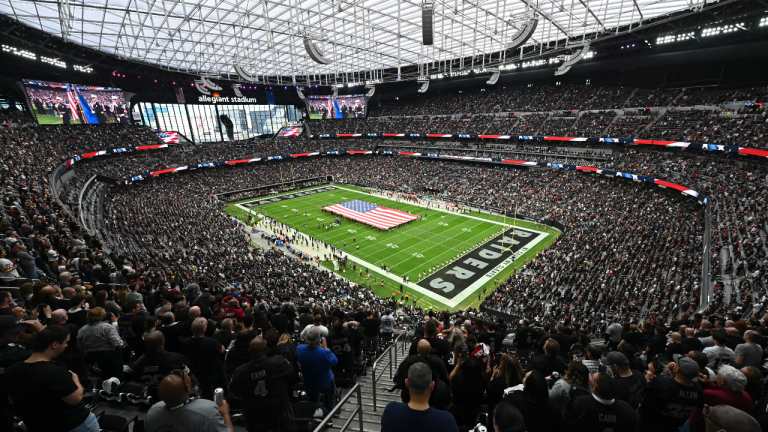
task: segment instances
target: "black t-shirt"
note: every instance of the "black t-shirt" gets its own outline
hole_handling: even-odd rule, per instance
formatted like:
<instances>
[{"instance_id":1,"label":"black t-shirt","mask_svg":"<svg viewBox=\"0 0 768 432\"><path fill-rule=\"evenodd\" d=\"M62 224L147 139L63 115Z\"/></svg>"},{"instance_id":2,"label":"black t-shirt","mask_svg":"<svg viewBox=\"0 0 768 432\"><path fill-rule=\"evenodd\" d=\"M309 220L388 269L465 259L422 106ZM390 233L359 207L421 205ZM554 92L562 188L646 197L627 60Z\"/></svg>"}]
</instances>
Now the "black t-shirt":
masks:
<instances>
[{"instance_id":1,"label":"black t-shirt","mask_svg":"<svg viewBox=\"0 0 768 432\"><path fill-rule=\"evenodd\" d=\"M537 370L545 376L550 376L554 371L560 373L562 377L565 373L567 368L563 360L560 356L552 357L544 355L537 355L532 358L530 364L530 369Z\"/></svg>"},{"instance_id":2,"label":"black t-shirt","mask_svg":"<svg viewBox=\"0 0 768 432\"><path fill-rule=\"evenodd\" d=\"M236 338L236 333L229 331L223 332L225 331L221 331L214 334L213 338L225 347L225 349L229 349L230 345ZM223 362L225 360L226 352L220 355Z\"/></svg>"},{"instance_id":3,"label":"black t-shirt","mask_svg":"<svg viewBox=\"0 0 768 432\"><path fill-rule=\"evenodd\" d=\"M640 408L640 422L646 429L661 432L676 432L686 421L692 412L703 406L703 390L699 384L695 382L690 386L686 386L670 378L654 377L648 383L645 398Z\"/></svg>"},{"instance_id":4,"label":"black t-shirt","mask_svg":"<svg viewBox=\"0 0 768 432\"><path fill-rule=\"evenodd\" d=\"M642 373L636 370L631 370L632 375L628 377L621 377L615 374L614 375L614 379L617 385L617 394L616 398L625 401L631 406L633 410L637 409L640 404L643 400L647 386L647 382Z\"/></svg>"},{"instance_id":5,"label":"black t-shirt","mask_svg":"<svg viewBox=\"0 0 768 432\"><path fill-rule=\"evenodd\" d=\"M359 312L357 312L354 316L354 321L360 323L367 318L367 314L365 312L361 311Z\"/></svg>"},{"instance_id":6,"label":"black t-shirt","mask_svg":"<svg viewBox=\"0 0 768 432\"><path fill-rule=\"evenodd\" d=\"M143 346L143 342L142 337L144 329L144 323L145 319L140 315L125 315L118 318L118 329L120 334L134 350L136 346Z\"/></svg>"},{"instance_id":7,"label":"black t-shirt","mask_svg":"<svg viewBox=\"0 0 768 432\"><path fill-rule=\"evenodd\" d=\"M164 334L165 340L165 348L170 351L180 353L182 353L182 345L179 337L181 334L182 326L178 323L173 323L172 325L166 326L161 326L157 327L157 330Z\"/></svg>"},{"instance_id":8,"label":"black t-shirt","mask_svg":"<svg viewBox=\"0 0 768 432\"><path fill-rule=\"evenodd\" d=\"M514 340L515 345L519 349L532 349L533 345L533 335L531 329L526 327L521 327L517 329Z\"/></svg>"},{"instance_id":9,"label":"black t-shirt","mask_svg":"<svg viewBox=\"0 0 768 432\"><path fill-rule=\"evenodd\" d=\"M569 427L568 431L579 432L607 431L606 430L631 432L637 430L637 424L634 412L630 406L625 402L621 400L615 399L613 403L609 405L604 404L597 400L592 395L577 397L568 408L566 416Z\"/></svg>"},{"instance_id":10,"label":"black t-shirt","mask_svg":"<svg viewBox=\"0 0 768 432\"><path fill-rule=\"evenodd\" d=\"M273 328L274 328L281 334L287 333L287 326L289 322L289 318L285 315L281 313L282 314L277 314L273 316L270 320Z\"/></svg>"},{"instance_id":11,"label":"black t-shirt","mask_svg":"<svg viewBox=\"0 0 768 432\"><path fill-rule=\"evenodd\" d=\"M336 356L338 360L338 366L343 368L353 366L355 358L354 351L354 344L355 338L354 331L350 330L346 330L341 333L332 333L328 335L327 340L328 347Z\"/></svg>"},{"instance_id":12,"label":"black t-shirt","mask_svg":"<svg viewBox=\"0 0 768 432\"><path fill-rule=\"evenodd\" d=\"M365 318L361 323L364 329L363 332L365 336L370 337L378 337L380 332L381 320L378 318Z\"/></svg>"},{"instance_id":13,"label":"black t-shirt","mask_svg":"<svg viewBox=\"0 0 768 432\"><path fill-rule=\"evenodd\" d=\"M0 346L0 404L7 405L7 388L4 383L5 371L13 365L19 362L22 362L28 358L33 352L19 345L13 344L11 345Z\"/></svg>"},{"instance_id":14,"label":"black t-shirt","mask_svg":"<svg viewBox=\"0 0 768 432\"><path fill-rule=\"evenodd\" d=\"M220 354L223 346L217 341L211 338L205 337L196 338L192 337L185 340L183 344L183 354L190 359L193 373L204 376L210 376L217 372L223 368L220 358Z\"/></svg>"},{"instance_id":15,"label":"black t-shirt","mask_svg":"<svg viewBox=\"0 0 768 432\"><path fill-rule=\"evenodd\" d=\"M83 327L86 323L86 319L88 311L83 309L74 312L68 311L67 314L68 315L67 322L77 326L79 330L79 328Z\"/></svg>"},{"instance_id":16,"label":"black t-shirt","mask_svg":"<svg viewBox=\"0 0 768 432\"><path fill-rule=\"evenodd\" d=\"M649 358L658 354L662 354L665 352L667 340L665 336L655 335L649 339L646 346L646 347L651 349L648 354Z\"/></svg>"},{"instance_id":17,"label":"black t-shirt","mask_svg":"<svg viewBox=\"0 0 768 432\"><path fill-rule=\"evenodd\" d=\"M91 412L80 404L70 405L61 399L78 390L71 373L65 368L46 361L32 363L18 362L12 366L6 371L5 376L8 392L13 402L14 411L24 422L30 432L68 432L85 422Z\"/></svg>"},{"instance_id":18,"label":"black t-shirt","mask_svg":"<svg viewBox=\"0 0 768 432\"><path fill-rule=\"evenodd\" d=\"M163 350L155 353L147 353L138 358L133 367L134 379L141 381L149 387L156 388L161 380L171 371L177 369L189 371L185 365L184 356L178 353Z\"/></svg>"},{"instance_id":19,"label":"black t-shirt","mask_svg":"<svg viewBox=\"0 0 768 432\"><path fill-rule=\"evenodd\" d=\"M688 346L682 343L677 343L673 342L668 344L665 351L665 355L672 361L674 354L679 354L683 355L687 354L690 350Z\"/></svg>"},{"instance_id":20,"label":"black t-shirt","mask_svg":"<svg viewBox=\"0 0 768 432\"><path fill-rule=\"evenodd\" d=\"M427 339L432 347L431 355L435 355L441 358L446 357L450 352L450 347L449 343L445 340L434 337L434 338ZM418 338L412 342L412 344L409 350L409 355L413 355L417 354L417 350L418 342L423 338Z\"/></svg>"},{"instance_id":21,"label":"black t-shirt","mask_svg":"<svg viewBox=\"0 0 768 432\"><path fill-rule=\"evenodd\" d=\"M179 330L179 334L185 338L191 338L193 335L191 327L194 320L189 319L178 324ZM204 336L209 337L213 337L216 332L216 324L212 320L208 320L208 324L205 331Z\"/></svg>"},{"instance_id":22,"label":"black t-shirt","mask_svg":"<svg viewBox=\"0 0 768 432\"><path fill-rule=\"evenodd\" d=\"M495 352L499 352L502 347L502 343L504 339L504 334L497 332L482 332L478 338L478 342L484 343L491 347Z\"/></svg>"},{"instance_id":23,"label":"black t-shirt","mask_svg":"<svg viewBox=\"0 0 768 432\"><path fill-rule=\"evenodd\" d=\"M230 387L231 395L245 400L246 414L249 430L258 430L259 420L280 418L290 406L289 395L291 391L290 383L293 375L293 368L289 361L281 356L277 355L257 360L252 360L236 369Z\"/></svg>"}]
</instances>

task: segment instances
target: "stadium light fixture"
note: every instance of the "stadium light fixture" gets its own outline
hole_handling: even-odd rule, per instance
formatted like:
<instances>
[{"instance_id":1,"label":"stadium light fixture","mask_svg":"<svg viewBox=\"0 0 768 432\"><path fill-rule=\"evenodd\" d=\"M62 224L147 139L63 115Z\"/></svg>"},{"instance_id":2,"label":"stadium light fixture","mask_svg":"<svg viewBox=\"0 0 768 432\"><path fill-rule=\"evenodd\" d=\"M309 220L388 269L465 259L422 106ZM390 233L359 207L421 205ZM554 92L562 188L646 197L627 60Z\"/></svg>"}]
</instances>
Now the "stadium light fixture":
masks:
<instances>
[{"instance_id":1,"label":"stadium light fixture","mask_svg":"<svg viewBox=\"0 0 768 432\"><path fill-rule=\"evenodd\" d=\"M90 65L85 66L77 65L73 65L73 69L76 71L84 73L91 73L94 71L93 70L90 66Z\"/></svg>"},{"instance_id":2,"label":"stadium light fixture","mask_svg":"<svg viewBox=\"0 0 768 432\"><path fill-rule=\"evenodd\" d=\"M421 87L418 89L418 93L425 93L429 86L429 82L430 84L429 78L423 77L421 77L416 80L420 83L421 83Z\"/></svg>"},{"instance_id":3,"label":"stadium light fixture","mask_svg":"<svg viewBox=\"0 0 768 432\"><path fill-rule=\"evenodd\" d=\"M66 68L66 63L58 59L54 58L47 57L41 56L40 60L45 63L62 68Z\"/></svg>"},{"instance_id":4,"label":"stadium light fixture","mask_svg":"<svg viewBox=\"0 0 768 432\"><path fill-rule=\"evenodd\" d=\"M538 19L535 15L533 18L529 19L521 29L514 35L507 48L511 50L519 47L526 43L531 37L536 29L538 23Z\"/></svg>"},{"instance_id":5,"label":"stadium light fixture","mask_svg":"<svg viewBox=\"0 0 768 432\"><path fill-rule=\"evenodd\" d=\"M37 58L35 53L23 49L19 49L6 45L2 45L3 52L7 52L23 57L34 60L38 59Z\"/></svg>"}]
</instances>

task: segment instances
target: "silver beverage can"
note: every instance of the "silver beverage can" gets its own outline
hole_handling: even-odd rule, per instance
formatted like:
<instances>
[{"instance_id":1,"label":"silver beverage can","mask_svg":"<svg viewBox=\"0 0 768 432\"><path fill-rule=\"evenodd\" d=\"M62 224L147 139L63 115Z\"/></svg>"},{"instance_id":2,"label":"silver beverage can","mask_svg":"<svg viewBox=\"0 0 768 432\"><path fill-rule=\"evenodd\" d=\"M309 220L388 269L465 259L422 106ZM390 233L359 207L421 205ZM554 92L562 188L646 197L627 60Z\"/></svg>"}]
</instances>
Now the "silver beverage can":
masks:
<instances>
[{"instance_id":1,"label":"silver beverage can","mask_svg":"<svg viewBox=\"0 0 768 432\"><path fill-rule=\"evenodd\" d=\"M223 402L224 398L223 393L223 388L216 388L214 391L214 402L218 405L216 406L221 406Z\"/></svg>"}]
</instances>

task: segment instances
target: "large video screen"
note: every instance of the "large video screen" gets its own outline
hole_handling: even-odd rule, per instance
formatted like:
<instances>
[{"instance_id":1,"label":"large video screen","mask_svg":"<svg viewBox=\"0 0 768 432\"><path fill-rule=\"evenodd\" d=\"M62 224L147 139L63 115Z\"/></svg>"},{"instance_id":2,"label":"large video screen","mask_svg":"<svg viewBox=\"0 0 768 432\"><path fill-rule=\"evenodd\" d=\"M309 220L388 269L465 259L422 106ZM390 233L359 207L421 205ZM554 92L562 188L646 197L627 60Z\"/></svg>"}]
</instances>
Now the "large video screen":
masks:
<instances>
[{"instance_id":1,"label":"large video screen","mask_svg":"<svg viewBox=\"0 0 768 432\"><path fill-rule=\"evenodd\" d=\"M24 79L23 83L39 124L88 124L129 123L129 117L122 89L66 83L62 83Z\"/></svg>"},{"instance_id":2,"label":"large video screen","mask_svg":"<svg viewBox=\"0 0 768 432\"><path fill-rule=\"evenodd\" d=\"M330 95L328 96L309 96L309 109L310 119L331 119L354 118L365 118L365 99L363 95L342 95L334 96Z\"/></svg>"}]
</instances>

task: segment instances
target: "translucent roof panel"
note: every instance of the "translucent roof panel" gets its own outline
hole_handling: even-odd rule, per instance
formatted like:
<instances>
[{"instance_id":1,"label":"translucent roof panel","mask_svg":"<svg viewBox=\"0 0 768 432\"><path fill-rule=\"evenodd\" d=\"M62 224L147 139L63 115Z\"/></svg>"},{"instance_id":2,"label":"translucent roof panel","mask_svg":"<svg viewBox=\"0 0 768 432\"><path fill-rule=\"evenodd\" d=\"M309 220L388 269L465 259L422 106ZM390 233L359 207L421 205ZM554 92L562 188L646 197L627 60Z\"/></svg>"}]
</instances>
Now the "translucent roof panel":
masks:
<instances>
[{"instance_id":1,"label":"translucent roof panel","mask_svg":"<svg viewBox=\"0 0 768 432\"><path fill-rule=\"evenodd\" d=\"M212 74L235 74L234 65L239 64L252 75L308 76L391 68L502 52L516 32L534 15L539 18L539 25L527 44L541 44L581 40L584 36L703 5L705 0L439 0L434 2L434 45L422 46L422 2L411 0L88 0L37 1L27 0L0 0L0 12L33 27L102 52L175 70ZM311 60L304 47L304 37L309 37L331 62L324 65Z\"/></svg>"}]
</instances>

